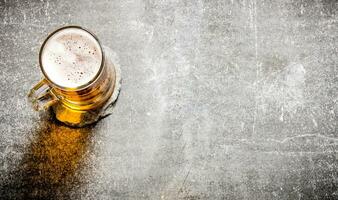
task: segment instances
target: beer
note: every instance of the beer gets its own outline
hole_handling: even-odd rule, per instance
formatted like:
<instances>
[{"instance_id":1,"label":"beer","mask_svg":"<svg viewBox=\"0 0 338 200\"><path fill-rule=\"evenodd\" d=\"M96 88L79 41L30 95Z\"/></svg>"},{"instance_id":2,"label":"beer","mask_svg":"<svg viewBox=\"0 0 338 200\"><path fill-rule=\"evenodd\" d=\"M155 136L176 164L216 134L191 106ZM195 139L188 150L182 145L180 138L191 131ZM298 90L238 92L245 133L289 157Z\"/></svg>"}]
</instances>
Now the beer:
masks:
<instances>
[{"instance_id":1,"label":"beer","mask_svg":"<svg viewBox=\"0 0 338 200\"><path fill-rule=\"evenodd\" d=\"M103 49L98 40L92 33L78 26L68 26L57 30L48 36L40 49L39 60L41 70L45 78L41 81L30 91L29 98L36 110L43 110L52 107L56 117L60 121L72 126L82 126L97 121L104 106L112 95L115 87L116 77L115 67L109 57L105 56Z\"/></svg>"},{"instance_id":2,"label":"beer","mask_svg":"<svg viewBox=\"0 0 338 200\"><path fill-rule=\"evenodd\" d=\"M102 52L99 44L92 35L82 29L74 28L68 28L57 32L47 39L41 51L40 59L42 68L46 76L55 84L64 88L77 88L82 86L93 80L99 71L102 60Z\"/></svg>"}]
</instances>

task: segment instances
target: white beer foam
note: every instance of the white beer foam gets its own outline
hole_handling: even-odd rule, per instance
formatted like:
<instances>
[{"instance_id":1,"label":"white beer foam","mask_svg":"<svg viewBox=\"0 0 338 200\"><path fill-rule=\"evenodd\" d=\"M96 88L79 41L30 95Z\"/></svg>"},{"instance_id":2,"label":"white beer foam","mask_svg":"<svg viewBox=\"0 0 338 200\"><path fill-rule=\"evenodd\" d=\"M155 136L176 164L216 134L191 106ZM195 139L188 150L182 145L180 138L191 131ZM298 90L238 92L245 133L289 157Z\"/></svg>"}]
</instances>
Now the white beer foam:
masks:
<instances>
[{"instance_id":1,"label":"white beer foam","mask_svg":"<svg viewBox=\"0 0 338 200\"><path fill-rule=\"evenodd\" d=\"M84 85L94 79L100 69L102 54L99 43L97 41L90 33L78 28L67 28L57 32L48 39L45 44L41 53L41 60L43 69L50 80L57 85L68 88L75 88Z\"/></svg>"}]
</instances>

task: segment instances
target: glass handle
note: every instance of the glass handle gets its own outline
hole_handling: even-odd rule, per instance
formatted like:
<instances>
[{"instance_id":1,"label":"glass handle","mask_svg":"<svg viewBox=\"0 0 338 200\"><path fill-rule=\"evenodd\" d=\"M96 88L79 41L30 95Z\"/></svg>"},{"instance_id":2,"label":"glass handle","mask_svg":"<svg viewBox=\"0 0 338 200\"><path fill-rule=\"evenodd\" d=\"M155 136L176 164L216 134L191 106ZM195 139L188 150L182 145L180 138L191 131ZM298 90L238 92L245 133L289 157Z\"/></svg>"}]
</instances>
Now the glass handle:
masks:
<instances>
[{"instance_id":1,"label":"glass handle","mask_svg":"<svg viewBox=\"0 0 338 200\"><path fill-rule=\"evenodd\" d=\"M47 109L51 106L58 102L58 100L56 96L52 93L51 88L47 83L48 82L44 79L43 79L32 88L29 93L28 96L29 101L31 102L34 109L38 111Z\"/></svg>"}]
</instances>

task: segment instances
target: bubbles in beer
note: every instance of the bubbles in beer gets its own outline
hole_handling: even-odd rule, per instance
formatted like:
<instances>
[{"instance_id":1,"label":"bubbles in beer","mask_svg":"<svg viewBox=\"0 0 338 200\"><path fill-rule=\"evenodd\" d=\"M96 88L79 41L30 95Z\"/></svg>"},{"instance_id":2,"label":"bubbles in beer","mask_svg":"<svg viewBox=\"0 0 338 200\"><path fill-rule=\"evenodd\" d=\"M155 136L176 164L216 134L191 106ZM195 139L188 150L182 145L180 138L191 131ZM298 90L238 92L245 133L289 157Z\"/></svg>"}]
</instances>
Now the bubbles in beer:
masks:
<instances>
[{"instance_id":1,"label":"bubbles in beer","mask_svg":"<svg viewBox=\"0 0 338 200\"><path fill-rule=\"evenodd\" d=\"M83 30L75 28L67 28L59 31L50 37L45 44L41 54L41 58L42 66L46 74L51 81L60 86L70 88L75 88L84 85L94 79L99 71L101 63L102 53L99 44L93 36L87 32Z\"/></svg>"}]
</instances>

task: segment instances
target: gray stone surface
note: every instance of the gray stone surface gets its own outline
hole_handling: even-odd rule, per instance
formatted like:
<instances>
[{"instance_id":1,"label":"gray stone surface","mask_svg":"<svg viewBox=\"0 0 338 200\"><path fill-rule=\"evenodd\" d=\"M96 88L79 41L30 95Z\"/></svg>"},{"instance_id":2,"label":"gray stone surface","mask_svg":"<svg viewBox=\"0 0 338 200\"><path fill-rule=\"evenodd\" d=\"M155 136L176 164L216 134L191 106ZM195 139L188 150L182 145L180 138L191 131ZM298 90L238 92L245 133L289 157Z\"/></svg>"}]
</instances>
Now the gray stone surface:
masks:
<instances>
[{"instance_id":1,"label":"gray stone surface","mask_svg":"<svg viewBox=\"0 0 338 200\"><path fill-rule=\"evenodd\" d=\"M174 0L93 1L89 0L59 1L46 1L0 0L0 199L229 199L233 200L248 199L252 200L273 199L338 199L338 105L338 5L336 0L239 0L203 0L178 1ZM79 129L72 129L57 122L47 113L35 113L27 102L26 95L29 90L42 76L37 65L38 50L46 35L58 27L69 24L81 25L95 32L103 43L117 52L123 76L122 90L113 114L90 127Z\"/></svg>"}]
</instances>

